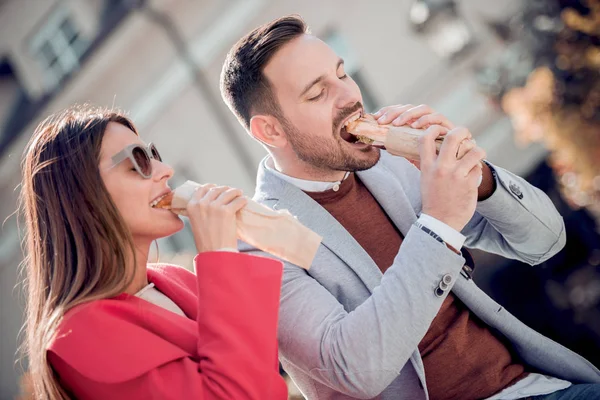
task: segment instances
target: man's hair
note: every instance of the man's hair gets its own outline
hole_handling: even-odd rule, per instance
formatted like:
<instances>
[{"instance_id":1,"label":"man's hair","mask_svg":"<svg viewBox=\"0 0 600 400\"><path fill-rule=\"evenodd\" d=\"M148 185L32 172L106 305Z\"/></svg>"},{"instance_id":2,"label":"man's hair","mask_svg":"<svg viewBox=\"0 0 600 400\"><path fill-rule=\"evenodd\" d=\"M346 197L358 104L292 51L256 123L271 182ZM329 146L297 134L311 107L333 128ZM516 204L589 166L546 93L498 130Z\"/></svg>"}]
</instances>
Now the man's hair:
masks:
<instances>
[{"instance_id":1,"label":"man's hair","mask_svg":"<svg viewBox=\"0 0 600 400\"><path fill-rule=\"evenodd\" d=\"M257 113L273 115L279 119L283 118L280 107L270 83L263 73L265 66L279 49L292 40L304 34L309 33L309 28L299 16L291 15L274 20L255 29L239 40L228 53L221 72L220 87L223 99L242 124L249 130L251 116Z\"/></svg>"}]
</instances>

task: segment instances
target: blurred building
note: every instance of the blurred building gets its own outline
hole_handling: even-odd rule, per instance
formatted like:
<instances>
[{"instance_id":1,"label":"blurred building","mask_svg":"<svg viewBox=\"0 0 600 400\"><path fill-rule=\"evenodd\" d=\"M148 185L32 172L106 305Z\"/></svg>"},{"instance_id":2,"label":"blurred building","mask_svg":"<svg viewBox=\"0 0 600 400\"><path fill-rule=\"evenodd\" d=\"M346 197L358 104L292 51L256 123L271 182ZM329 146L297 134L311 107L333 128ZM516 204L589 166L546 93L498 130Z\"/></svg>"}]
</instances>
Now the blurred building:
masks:
<instances>
[{"instance_id":1,"label":"blurred building","mask_svg":"<svg viewBox=\"0 0 600 400\"><path fill-rule=\"evenodd\" d=\"M539 147L515 148L510 121L478 90L475 70L482 61L492 59L502 53L504 46L489 29L485 21L506 19L519 6L518 0L498 3L492 0L472 0L455 3L447 0L383 0L368 2L353 0L317 1L259 0L0 0L0 217L2 221L0 251L0 399L16 396L20 368L15 359L22 318L23 295L18 284L22 255L15 211L20 177L20 160L24 147L35 127L45 116L75 103L89 103L128 110L144 140L156 143L165 159L176 169L175 183L187 179L238 186L252 195L257 164L266 152L250 139L221 100L218 87L220 69L227 51L238 38L258 25L285 14L296 13L302 15L316 35L327 41L346 61L347 70L361 86L367 108L373 112L380 106L399 103L429 104L458 124L469 127L492 161L525 176L544 158L545 152ZM194 251L192 238L186 232L161 242L161 255Z\"/></svg>"}]
</instances>

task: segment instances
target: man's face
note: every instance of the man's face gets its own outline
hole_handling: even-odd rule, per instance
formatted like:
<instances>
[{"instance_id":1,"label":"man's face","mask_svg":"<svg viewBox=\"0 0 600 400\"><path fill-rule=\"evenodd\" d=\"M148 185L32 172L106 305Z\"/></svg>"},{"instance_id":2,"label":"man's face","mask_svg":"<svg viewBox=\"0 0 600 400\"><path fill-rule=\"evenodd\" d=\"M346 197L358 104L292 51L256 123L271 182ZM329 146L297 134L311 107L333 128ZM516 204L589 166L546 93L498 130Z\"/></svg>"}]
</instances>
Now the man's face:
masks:
<instances>
[{"instance_id":1,"label":"man's face","mask_svg":"<svg viewBox=\"0 0 600 400\"><path fill-rule=\"evenodd\" d=\"M302 35L283 46L273 57L267 65L264 72L272 86L284 117L281 121L292 149L300 160L322 170L354 171L367 169L376 164L379 159L379 149L358 142L344 130L344 124L358 115L364 114L360 90L354 81L345 73L343 62L324 42L311 35Z\"/></svg>"}]
</instances>

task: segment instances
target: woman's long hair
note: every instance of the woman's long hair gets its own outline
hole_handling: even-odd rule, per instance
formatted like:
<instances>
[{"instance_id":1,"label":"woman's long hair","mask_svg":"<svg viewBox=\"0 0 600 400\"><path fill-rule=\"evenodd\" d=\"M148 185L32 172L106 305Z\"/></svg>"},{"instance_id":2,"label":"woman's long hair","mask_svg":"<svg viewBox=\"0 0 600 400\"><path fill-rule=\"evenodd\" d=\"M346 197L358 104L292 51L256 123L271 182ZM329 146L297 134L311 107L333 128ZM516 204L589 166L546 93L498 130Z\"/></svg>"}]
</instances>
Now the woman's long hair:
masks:
<instances>
[{"instance_id":1,"label":"woman's long hair","mask_svg":"<svg viewBox=\"0 0 600 400\"><path fill-rule=\"evenodd\" d=\"M111 297L123 292L132 281L135 273L130 266L135 266L135 253L132 237L103 183L99 170L100 149L105 130L110 122L119 123L137 133L131 121L120 112L80 106L49 117L37 127L24 153L22 164L22 189L18 206L25 223L25 288L27 292L27 302L24 346L36 397L42 399L68 399L69 395L60 386L47 358L47 350L54 338L61 319L68 310L84 302Z\"/></svg>"}]
</instances>

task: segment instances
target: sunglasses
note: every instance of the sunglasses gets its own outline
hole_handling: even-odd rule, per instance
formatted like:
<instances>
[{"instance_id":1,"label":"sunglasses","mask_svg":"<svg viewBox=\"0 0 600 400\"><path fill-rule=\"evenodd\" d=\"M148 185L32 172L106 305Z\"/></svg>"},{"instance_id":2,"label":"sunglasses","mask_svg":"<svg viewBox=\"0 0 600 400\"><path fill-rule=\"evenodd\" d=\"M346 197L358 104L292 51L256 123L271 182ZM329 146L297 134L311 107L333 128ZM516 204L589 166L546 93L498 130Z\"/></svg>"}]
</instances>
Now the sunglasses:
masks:
<instances>
[{"instance_id":1,"label":"sunglasses","mask_svg":"<svg viewBox=\"0 0 600 400\"><path fill-rule=\"evenodd\" d=\"M132 144L126 147L118 153L113 156L112 159L113 164L111 168L128 159L131 161L135 169L143 178L148 179L152 177L152 159L159 161L163 161L158 151L153 143L149 143L147 147L137 144Z\"/></svg>"}]
</instances>

